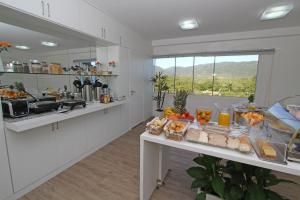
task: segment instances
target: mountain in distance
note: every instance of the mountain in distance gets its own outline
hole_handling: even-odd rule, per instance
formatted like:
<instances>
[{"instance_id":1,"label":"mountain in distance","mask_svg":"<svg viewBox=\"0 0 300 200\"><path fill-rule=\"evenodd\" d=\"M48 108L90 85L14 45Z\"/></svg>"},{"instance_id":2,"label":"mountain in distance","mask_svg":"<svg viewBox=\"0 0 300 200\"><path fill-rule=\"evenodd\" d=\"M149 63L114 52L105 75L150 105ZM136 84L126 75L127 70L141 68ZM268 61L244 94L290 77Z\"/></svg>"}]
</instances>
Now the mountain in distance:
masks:
<instances>
[{"instance_id":1,"label":"mountain in distance","mask_svg":"<svg viewBox=\"0 0 300 200\"><path fill-rule=\"evenodd\" d=\"M216 66L215 73L219 76L228 76L243 77L247 77L256 75L257 71L257 62L255 61L250 61L248 62L227 62L217 63ZM195 65L194 71L195 75L200 77L203 76L211 76L213 72L213 64L202 64L200 65ZM183 67L177 66L176 69L176 75L179 76L188 76L192 75L193 71L193 67ZM173 76L174 74L174 68L169 68L165 69L165 70L157 66L156 67L156 71L161 71L165 74L169 76Z\"/></svg>"}]
</instances>

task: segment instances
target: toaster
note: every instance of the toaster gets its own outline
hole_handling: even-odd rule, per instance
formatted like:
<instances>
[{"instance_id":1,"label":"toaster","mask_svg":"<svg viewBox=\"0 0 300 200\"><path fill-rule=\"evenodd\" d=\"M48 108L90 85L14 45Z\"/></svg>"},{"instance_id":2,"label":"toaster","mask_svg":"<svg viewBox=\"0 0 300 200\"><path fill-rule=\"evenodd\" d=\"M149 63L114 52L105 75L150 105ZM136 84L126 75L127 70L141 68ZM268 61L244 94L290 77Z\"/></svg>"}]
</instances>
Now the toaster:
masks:
<instances>
[{"instance_id":1,"label":"toaster","mask_svg":"<svg viewBox=\"0 0 300 200\"><path fill-rule=\"evenodd\" d=\"M17 118L26 116L29 114L29 110L28 101L24 99L15 99L13 100L11 99L7 100L3 100L2 103L2 108L4 117L6 117Z\"/></svg>"}]
</instances>

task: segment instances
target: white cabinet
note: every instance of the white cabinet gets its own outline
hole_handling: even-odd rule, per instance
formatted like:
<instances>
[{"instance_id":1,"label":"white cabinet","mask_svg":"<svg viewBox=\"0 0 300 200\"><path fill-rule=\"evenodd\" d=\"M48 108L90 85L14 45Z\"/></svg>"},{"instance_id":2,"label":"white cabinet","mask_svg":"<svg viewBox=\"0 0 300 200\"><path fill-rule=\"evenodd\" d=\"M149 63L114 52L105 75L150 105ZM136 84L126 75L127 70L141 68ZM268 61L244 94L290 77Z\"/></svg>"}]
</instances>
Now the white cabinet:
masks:
<instances>
[{"instance_id":1,"label":"white cabinet","mask_svg":"<svg viewBox=\"0 0 300 200\"><path fill-rule=\"evenodd\" d=\"M106 116L104 115L104 111L100 111L98 112L92 113L88 115L85 116L85 128L87 136L87 138L88 148L91 149L95 148L99 146L103 146L105 143L107 137L108 131L107 132L109 124L105 124L107 123Z\"/></svg>"},{"instance_id":2,"label":"white cabinet","mask_svg":"<svg viewBox=\"0 0 300 200\"><path fill-rule=\"evenodd\" d=\"M56 137L53 125L48 125L43 127L37 128L20 133L13 132L6 129L6 136L9 156L10 160L13 183L14 187L14 191L16 192L45 176L51 172L56 168L57 164L57 152Z\"/></svg>"},{"instance_id":3,"label":"white cabinet","mask_svg":"<svg viewBox=\"0 0 300 200\"><path fill-rule=\"evenodd\" d=\"M3 3L9 6L25 12L32 14L37 15L41 17L46 17L47 8L47 4L46 0L28 0L24 1L16 0L1 0L0 3Z\"/></svg>"},{"instance_id":4,"label":"white cabinet","mask_svg":"<svg viewBox=\"0 0 300 200\"><path fill-rule=\"evenodd\" d=\"M83 117L77 117L79 118L75 118L68 120L66 120L61 122L57 122L55 125L56 132L57 150L58 166L61 166L75 159L82 155L87 149L86 135L86 131L84 125L85 121L84 123L85 118Z\"/></svg>"},{"instance_id":5,"label":"white cabinet","mask_svg":"<svg viewBox=\"0 0 300 200\"><path fill-rule=\"evenodd\" d=\"M5 141L5 137L3 129L3 123L1 123L0 126L0 178L0 199L4 199L11 195L12 195L13 192L11 178L10 174L8 158L7 153L6 145ZM0 119L2 122L2 112L0 109Z\"/></svg>"},{"instance_id":6,"label":"white cabinet","mask_svg":"<svg viewBox=\"0 0 300 200\"><path fill-rule=\"evenodd\" d=\"M79 26L81 31L95 37L101 38L100 37L103 35L102 22L104 15L94 7L88 3L82 0L80 0L79 5L80 5L79 14Z\"/></svg>"},{"instance_id":7,"label":"white cabinet","mask_svg":"<svg viewBox=\"0 0 300 200\"><path fill-rule=\"evenodd\" d=\"M103 39L114 44L120 44L120 31L118 29L118 23L113 19L107 16L106 15L103 21L103 27L104 33L102 39Z\"/></svg>"},{"instance_id":8,"label":"white cabinet","mask_svg":"<svg viewBox=\"0 0 300 200\"><path fill-rule=\"evenodd\" d=\"M51 20L71 28L75 28L78 29L79 27L79 0L48 0L47 4L46 2L47 14L48 18Z\"/></svg>"}]
</instances>

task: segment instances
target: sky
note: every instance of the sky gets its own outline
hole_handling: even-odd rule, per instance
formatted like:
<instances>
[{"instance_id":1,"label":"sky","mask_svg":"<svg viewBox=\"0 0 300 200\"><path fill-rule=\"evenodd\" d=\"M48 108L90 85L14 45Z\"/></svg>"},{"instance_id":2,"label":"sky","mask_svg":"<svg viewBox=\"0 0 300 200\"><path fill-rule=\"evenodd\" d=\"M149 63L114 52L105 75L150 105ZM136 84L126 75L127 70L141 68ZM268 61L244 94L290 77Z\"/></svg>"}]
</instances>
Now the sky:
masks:
<instances>
[{"instance_id":1,"label":"sky","mask_svg":"<svg viewBox=\"0 0 300 200\"><path fill-rule=\"evenodd\" d=\"M236 56L217 56L216 59L216 63L229 62L241 62L258 61L258 55L240 55ZM176 66L175 65L175 61L174 57L172 58L160 58L155 60L155 65L165 69ZM193 57L179 57L177 58L176 59L176 65L182 67L186 67L193 66ZM214 57L201 57L199 56L195 58L195 65L214 63Z\"/></svg>"}]
</instances>

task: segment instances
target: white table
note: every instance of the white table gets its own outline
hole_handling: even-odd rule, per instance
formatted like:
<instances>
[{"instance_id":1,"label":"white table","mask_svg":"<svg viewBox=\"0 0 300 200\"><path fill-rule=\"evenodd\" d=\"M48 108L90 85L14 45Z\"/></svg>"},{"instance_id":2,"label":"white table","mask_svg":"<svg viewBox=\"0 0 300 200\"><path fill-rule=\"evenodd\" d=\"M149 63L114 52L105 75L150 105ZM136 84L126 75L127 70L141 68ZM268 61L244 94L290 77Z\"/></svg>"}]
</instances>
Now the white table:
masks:
<instances>
[{"instance_id":1,"label":"white table","mask_svg":"<svg viewBox=\"0 0 300 200\"><path fill-rule=\"evenodd\" d=\"M289 162L285 165L264 161L259 159L255 153L251 154L245 154L226 149L193 143L187 141L183 141L179 142L166 139L163 133L159 136L151 135L146 130L140 137L140 200L148 200L154 190L163 180L167 173L169 168L168 165L169 163L168 148L172 147L197 153L204 154L238 162L248 164L265 168L294 175L300 176L300 163Z\"/></svg>"}]
</instances>

